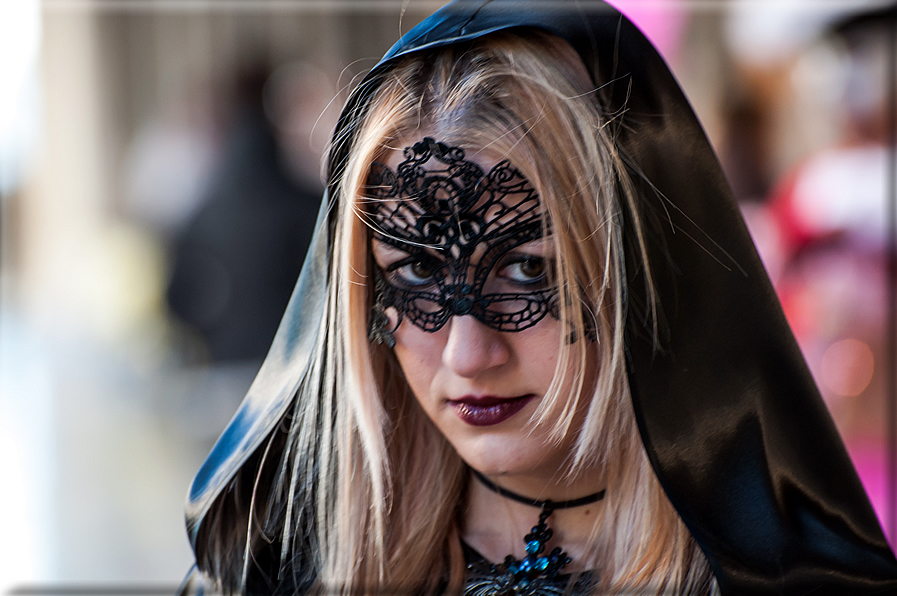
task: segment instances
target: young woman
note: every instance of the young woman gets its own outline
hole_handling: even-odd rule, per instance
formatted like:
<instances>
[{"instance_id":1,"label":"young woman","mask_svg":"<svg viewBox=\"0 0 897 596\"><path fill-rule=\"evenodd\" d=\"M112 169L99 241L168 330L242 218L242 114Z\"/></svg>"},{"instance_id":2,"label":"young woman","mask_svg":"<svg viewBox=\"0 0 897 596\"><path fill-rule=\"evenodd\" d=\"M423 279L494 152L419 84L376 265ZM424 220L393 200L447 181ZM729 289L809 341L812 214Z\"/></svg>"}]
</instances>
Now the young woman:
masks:
<instances>
[{"instance_id":1,"label":"young woman","mask_svg":"<svg viewBox=\"0 0 897 596\"><path fill-rule=\"evenodd\" d=\"M874 594L897 593L897 565L802 360L705 136L664 62L639 32L613 9L596 2L454 2L408 33L354 91L337 126L329 162L329 186L312 249L270 353L243 405L193 482L186 515L198 564L184 591L270 594L391 592L489 594Z\"/></svg>"}]
</instances>

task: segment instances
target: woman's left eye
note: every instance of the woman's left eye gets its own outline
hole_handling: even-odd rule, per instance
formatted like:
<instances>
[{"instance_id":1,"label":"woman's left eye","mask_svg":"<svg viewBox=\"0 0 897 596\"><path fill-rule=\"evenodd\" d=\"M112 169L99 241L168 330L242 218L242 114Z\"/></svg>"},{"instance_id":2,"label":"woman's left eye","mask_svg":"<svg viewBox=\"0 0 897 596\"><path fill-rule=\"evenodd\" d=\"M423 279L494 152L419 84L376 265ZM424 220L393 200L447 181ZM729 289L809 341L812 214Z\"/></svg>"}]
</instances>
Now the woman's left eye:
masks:
<instances>
[{"instance_id":1,"label":"woman's left eye","mask_svg":"<svg viewBox=\"0 0 897 596\"><path fill-rule=\"evenodd\" d=\"M531 284L543 281L546 276L546 265L544 257L532 256L521 256L515 258L511 261L504 264L499 271L499 276L510 281L521 284Z\"/></svg>"}]
</instances>

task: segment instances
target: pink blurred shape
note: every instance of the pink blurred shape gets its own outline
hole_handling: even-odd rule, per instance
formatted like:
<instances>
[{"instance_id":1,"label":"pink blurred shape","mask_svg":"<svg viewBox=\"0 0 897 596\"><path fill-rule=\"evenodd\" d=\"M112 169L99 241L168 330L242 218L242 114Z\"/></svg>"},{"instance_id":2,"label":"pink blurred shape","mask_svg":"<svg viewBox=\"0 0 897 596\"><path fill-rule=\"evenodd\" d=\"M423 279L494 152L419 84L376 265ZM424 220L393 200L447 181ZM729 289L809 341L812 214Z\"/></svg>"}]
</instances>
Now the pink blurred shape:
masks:
<instances>
[{"instance_id":1,"label":"pink blurred shape","mask_svg":"<svg viewBox=\"0 0 897 596\"><path fill-rule=\"evenodd\" d=\"M609 3L626 15L652 42L667 61L673 64L677 62L679 48L681 39L687 20L687 14L682 2L678 0L610 0Z\"/></svg>"}]
</instances>

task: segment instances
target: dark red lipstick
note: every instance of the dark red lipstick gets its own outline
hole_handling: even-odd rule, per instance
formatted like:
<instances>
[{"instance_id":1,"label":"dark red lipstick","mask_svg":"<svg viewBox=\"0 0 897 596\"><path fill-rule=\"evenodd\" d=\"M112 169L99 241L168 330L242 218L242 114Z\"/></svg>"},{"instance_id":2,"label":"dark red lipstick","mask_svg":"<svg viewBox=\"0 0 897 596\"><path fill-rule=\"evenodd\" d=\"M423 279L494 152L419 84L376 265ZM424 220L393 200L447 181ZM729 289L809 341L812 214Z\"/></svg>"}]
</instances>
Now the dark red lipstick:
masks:
<instances>
[{"instance_id":1,"label":"dark red lipstick","mask_svg":"<svg viewBox=\"0 0 897 596\"><path fill-rule=\"evenodd\" d=\"M502 422L513 416L523 408L535 395L530 394L525 396L506 398L491 396L467 396L454 400L449 400L451 405L462 421L473 426L491 426Z\"/></svg>"}]
</instances>

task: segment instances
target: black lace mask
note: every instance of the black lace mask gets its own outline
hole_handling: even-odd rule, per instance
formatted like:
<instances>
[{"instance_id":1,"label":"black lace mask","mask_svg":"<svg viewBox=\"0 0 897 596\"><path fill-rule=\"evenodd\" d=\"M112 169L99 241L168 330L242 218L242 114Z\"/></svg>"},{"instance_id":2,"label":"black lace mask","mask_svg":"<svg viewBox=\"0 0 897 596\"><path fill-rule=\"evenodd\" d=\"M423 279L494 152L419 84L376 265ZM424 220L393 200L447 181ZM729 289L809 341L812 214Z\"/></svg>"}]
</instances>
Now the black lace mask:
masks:
<instances>
[{"instance_id":1,"label":"black lace mask","mask_svg":"<svg viewBox=\"0 0 897 596\"><path fill-rule=\"evenodd\" d=\"M382 269L374 266L378 307L392 307L418 327L430 333L438 330L454 315L472 315L485 325L500 331L520 331L536 325L545 315L555 310L555 291L549 259L520 247L543 237L543 221L538 193L516 168L503 160L486 173L477 163L465 160L465 150L427 138L403 150L404 159L395 172L383 163L373 162L365 194L370 203L367 213L374 238L408 255Z\"/></svg>"}]
</instances>

